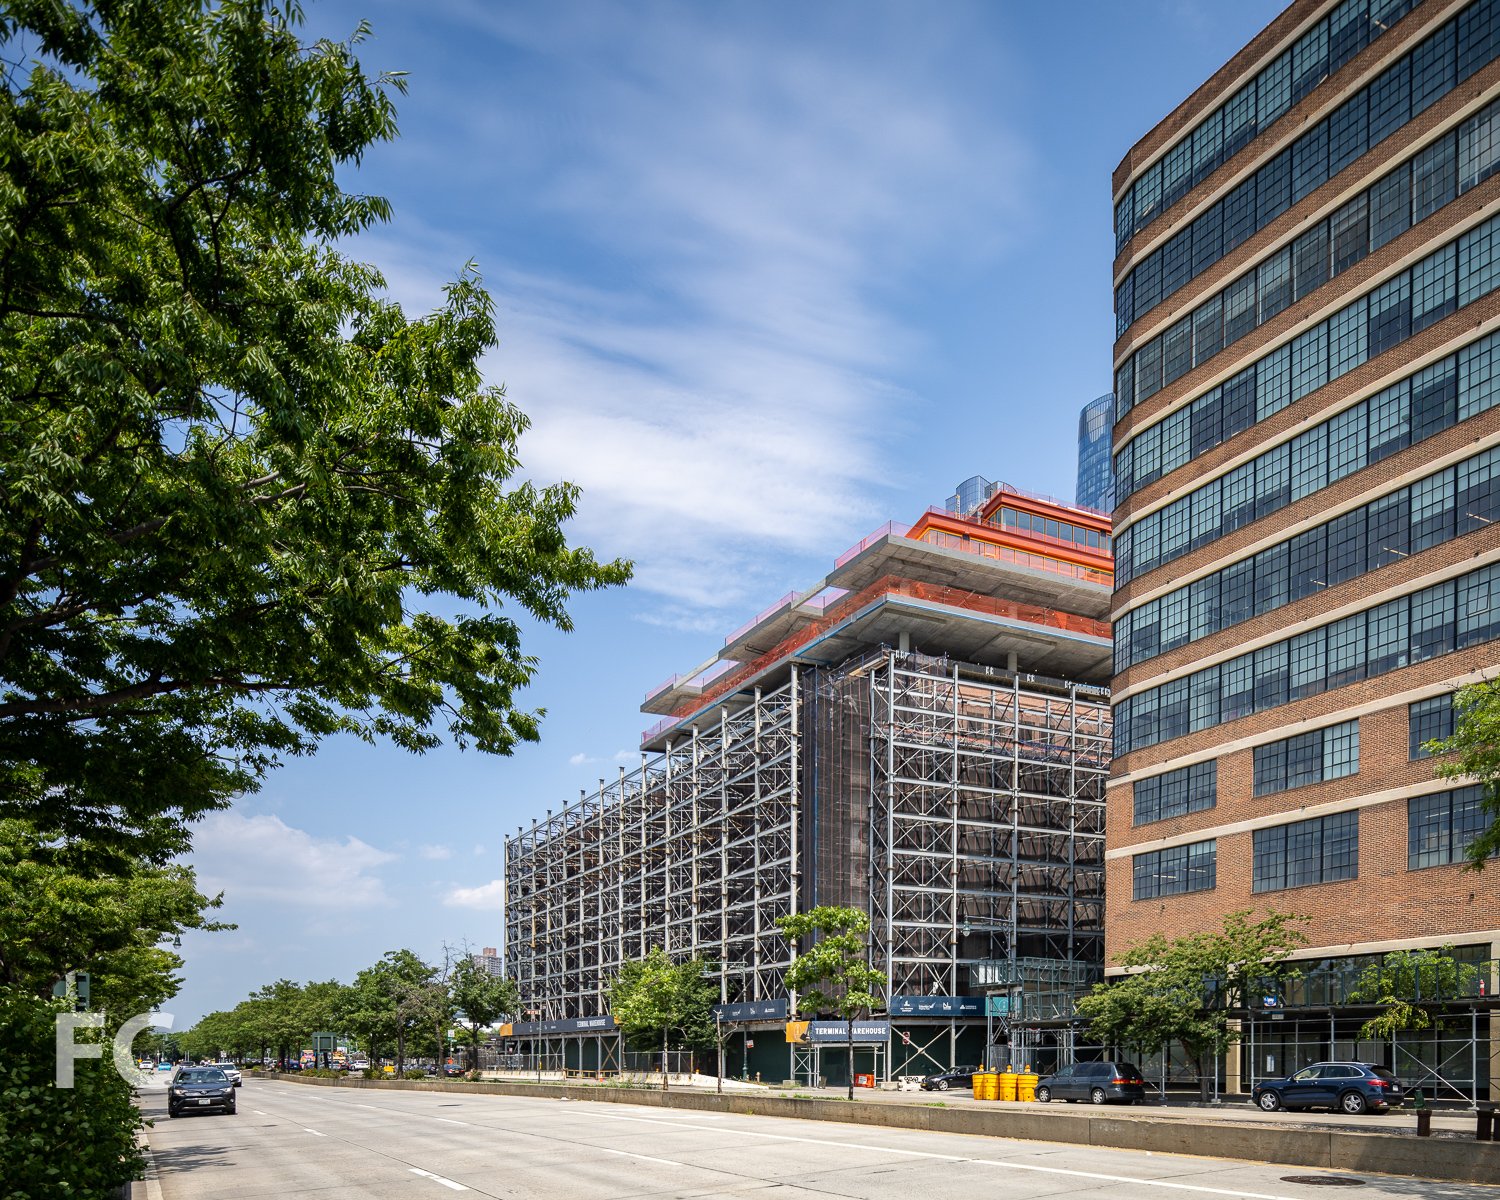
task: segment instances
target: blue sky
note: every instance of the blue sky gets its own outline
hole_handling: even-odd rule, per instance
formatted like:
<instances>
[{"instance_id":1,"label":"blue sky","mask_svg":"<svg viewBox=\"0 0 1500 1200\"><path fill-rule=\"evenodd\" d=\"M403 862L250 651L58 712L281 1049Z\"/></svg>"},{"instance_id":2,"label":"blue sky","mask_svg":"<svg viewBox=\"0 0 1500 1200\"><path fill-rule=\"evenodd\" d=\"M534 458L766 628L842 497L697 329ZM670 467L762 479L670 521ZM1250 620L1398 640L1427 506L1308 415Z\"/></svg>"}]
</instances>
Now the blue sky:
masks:
<instances>
[{"instance_id":1,"label":"blue sky","mask_svg":"<svg viewBox=\"0 0 1500 1200\"><path fill-rule=\"evenodd\" d=\"M184 937L185 986L172 1007L180 1027L278 977L347 980L386 950L406 946L433 960L446 944L500 945L501 844L506 833L637 760L645 691L706 658L732 629L788 591L817 580L841 551L890 518L907 523L972 473L1071 500L1079 408L1111 386L1111 172L1128 148L1280 11L1267 0L1147 0L960 3L501 3L496 0L310 0L308 33L342 39L367 18L366 69L408 71L399 141L373 151L348 186L391 198L396 218L349 248L384 271L393 296L415 314L433 306L443 284L473 258L495 298L501 339L486 371L534 421L520 448L528 476L583 486L573 540L637 562L631 586L574 602L575 632L530 631L541 674L526 703L547 710L542 741L502 760L446 749L421 756L339 740L273 774L262 791L200 826L192 861L238 931Z\"/></svg>"}]
</instances>

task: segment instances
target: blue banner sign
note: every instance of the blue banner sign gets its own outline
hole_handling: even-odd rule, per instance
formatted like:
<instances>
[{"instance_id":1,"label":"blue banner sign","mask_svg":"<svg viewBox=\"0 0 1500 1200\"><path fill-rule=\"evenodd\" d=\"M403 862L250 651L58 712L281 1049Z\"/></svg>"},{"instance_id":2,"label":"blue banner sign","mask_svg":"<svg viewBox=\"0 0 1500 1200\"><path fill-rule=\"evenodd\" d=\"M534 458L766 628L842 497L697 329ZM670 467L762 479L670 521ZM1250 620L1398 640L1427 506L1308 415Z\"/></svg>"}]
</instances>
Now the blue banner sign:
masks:
<instances>
[{"instance_id":1,"label":"blue banner sign","mask_svg":"<svg viewBox=\"0 0 1500 1200\"><path fill-rule=\"evenodd\" d=\"M713 1012L721 1022L736 1022L760 1020L785 1020L788 1015L788 1002L785 997L771 1000L714 1005Z\"/></svg>"},{"instance_id":2,"label":"blue banner sign","mask_svg":"<svg viewBox=\"0 0 1500 1200\"><path fill-rule=\"evenodd\" d=\"M892 1017L910 1016L927 1017L951 1017L971 1015L984 1015L984 997L962 996L934 996L913 995L909 996L891 996L887 1009Z\"/></svg>"},{"instance_id":3,"label":"blue banner sign","mask_svg":"<svg viewBox=\"0 0 1500 1200\"><path fill-rule=\"evenodd\" d=\"M522 1038L532 1036L553 1034L613 1032L616 1027L613 1017L608 1014L572 1019L560 1019L512 1023L508 1037Z\"/></svg>"},{"instance_id":4,"label":"blue banner sign","mask_svg":"<svg viewBox=\"0 0 1500 1200\"><path fill-rule=\"evenodd\" d=\"M808 1027L808 1040L815 1043L846 1042L849 1038L848 1024L843 1021L811 1021ZM853 1027L853 1040L857 1043L888 1042L892 1033L889 1020L855 1020Z\"/></svg>"}]
</instances>

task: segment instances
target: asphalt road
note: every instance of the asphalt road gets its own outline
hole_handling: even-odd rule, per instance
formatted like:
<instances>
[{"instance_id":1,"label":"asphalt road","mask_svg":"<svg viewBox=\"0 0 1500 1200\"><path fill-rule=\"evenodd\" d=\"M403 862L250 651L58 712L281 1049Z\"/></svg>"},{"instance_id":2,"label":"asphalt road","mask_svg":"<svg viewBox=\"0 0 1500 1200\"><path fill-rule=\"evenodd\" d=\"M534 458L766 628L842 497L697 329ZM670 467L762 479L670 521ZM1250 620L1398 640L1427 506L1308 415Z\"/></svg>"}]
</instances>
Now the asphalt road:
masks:
<instances>
[{"instance_id":1,"label":"asphalt road","mask_svg":"<svg viewBox=\"0 0 1500 1200\"><path fill-rule=\"evenodd\" d=\"M1359 1197L1498 1200L1500 1188L1349 1175L1303 1168L773 1118L694 1113L543 1099L414 1092L339 1091L248 1078L240 1090L239 1113L166 1119L164 1093L148 1093L142 1103L156 1124L148 1136L155 1164L146 1200L247 1200L253 1198L336 1200L435 1200L464 1191L479 1197L574 1200L674 1197L824 1197L905 1200L940 1197L1004 1200L1095 1195L1121 1200L1309 1200L1330 1195L1327 1182L1360 1180ZM1321 1179L1326 1184L1288 1181L1288 1176Z\"/></svg>"}]
</instances>

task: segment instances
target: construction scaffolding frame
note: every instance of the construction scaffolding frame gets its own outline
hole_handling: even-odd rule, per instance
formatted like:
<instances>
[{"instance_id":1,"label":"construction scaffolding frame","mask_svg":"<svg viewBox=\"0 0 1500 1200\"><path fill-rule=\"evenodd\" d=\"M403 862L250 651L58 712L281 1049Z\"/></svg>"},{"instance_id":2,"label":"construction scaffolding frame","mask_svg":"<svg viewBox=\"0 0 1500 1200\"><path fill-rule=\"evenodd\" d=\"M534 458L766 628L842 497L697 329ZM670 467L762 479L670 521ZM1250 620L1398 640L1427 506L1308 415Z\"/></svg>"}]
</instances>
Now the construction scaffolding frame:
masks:
<instances>
[{"instance_id":1,"label":"construction scaffolding frame","mask_svg":"<svg viewBox=\"0 0 1500 1200\"><path fill-rule=\"evenodd\" d=\"M782 995L782 978L791 953L773 922L797 908L800 801L799 668L780 687L719 706L712 721L701 722L657 754L643 754L641 765L531 826L505 842L507 961L530 1020L568 1019L606 1012L608 983L625 963L638 960L658 945L676 960L695 955L720 965L723 1002L771 999Z\"/></svg>"},{"instance_id":2,"label":"construction scaffolding frame","mask_svg":"<svg viewBox=\"0 0 1500 1200\"><path fill-rule=\"evenodd\" d=\"M719 965L722 1002L780 999L792 951L774 922L814 904L852 905L871 913L871 961L888 974L890 995L978 995L985 981L970 970L985 960L1039 959L1098 972L1102 955L1104 787L1110 744L1110 714L1105 690L881 647L831 667L792 663L779 685L720 700L681 736L557 814L551 813L505 843L506 958L529 1020L571 1019L605 1013L609 979L658 945L676 960L695 955Z\"/></svg>"},{"instance_id":3,"label":"construction scaffolding frame","mask_svg":"<svg viewBox=\"0 0 1500 1200\"><path fill-rule=\"evenodd\" d=\"M1105 689L917 656L888 653L867 668L871 699L871 912L892 993L960 995L980 990L970 968L983 960L1023 958L1096 965L1102 962L1104 798L1110 755L1111 714Z\"/></svg>"}]
</instances>

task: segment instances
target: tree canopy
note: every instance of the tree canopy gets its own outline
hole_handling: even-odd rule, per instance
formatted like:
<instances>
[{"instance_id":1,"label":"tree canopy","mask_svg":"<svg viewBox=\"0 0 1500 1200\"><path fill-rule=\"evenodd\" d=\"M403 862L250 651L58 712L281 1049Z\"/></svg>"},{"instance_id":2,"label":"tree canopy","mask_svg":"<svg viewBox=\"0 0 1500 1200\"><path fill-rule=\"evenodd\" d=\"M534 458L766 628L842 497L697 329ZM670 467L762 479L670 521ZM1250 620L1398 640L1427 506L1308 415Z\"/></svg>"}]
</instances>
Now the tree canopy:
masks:
<instances>
[{"instance_id":1,"label":"tree canopy","mask_svg":"<svg viewBox=\"0 0 1500 1200\"><path fill-rule=\"evenodd\" d=\"M653 947L644 959L624 964L609 986L609 1011L626 1036L639 1042L649 1038L658 1040L663 1057L663 1090L667 1089L667 1051L672 1044L697 1048L714 1044L712 1005L718 999L716 985L710 976L712 965L696 957L675 963L661 947Z\"/></svg>"},{"instance_id":2,"label":"tree canopy","mask_svg":"<svg viewBox=\"0 0 1500 1200\"><path fill-rule=\"evenodd\" d=\"M385 200L344 191L338 176L394 131L399 76L367 77L349 43L299 41L297 5L266 0L13 0L0 15L5 87L0 100L0 693L0 813L161 861L185 847L191 819L256 786L270 767L340 731L424 751L444 736L495 754L537 737L537 715L517 703L534 670L509 607L566 630L570 594L626 581L630 568L569 546L562 530L579 500L574 486L513 483L526 416L481 378L480 357L497 341L491 302L472 268L456 276L439 311L413 320L383 296L381 275L342 252L349 238L390 215Z\"/></svg>"},{"instance_id":3,"label":"tree canopy","mask_svg":"<svg viewBox=\"0 0 1500 1200\"><path fill-rule=\"evenodd\" d=\"M1307 939L1299 927L1308 918L1274 911L1255 921L1250 909L1227 914L1218 931L1203 931L1173 939L1158 933L1131 947L1117 961L1130 973L1095 986L1077 1005L1078 1013L1090 1021L1090 1034L1104 1045L1157 1050L1176 1041L1204 1072L1209 1057L1222 1053L1238 1036L1227 1017L1232 1010L1244 1008L1256 990L1273 985L1284 969L1280 964Z\"/></svg>"},{"instance_id":4,"label":"tree canopy","mask_svg":"<svg viewBox=\"0 0 1500 1200\"><path fill-rule=\"evenodd\" d=\"M519 1009L519 993L516 983L510 979L493 975L481 966L467 953L458 959L449 975L448 986L452 1002L462 1019L468 1037L470 1069L477 1069L481 1030L506 1015L512 1015Z\"/></svg>"}]
</instances>

